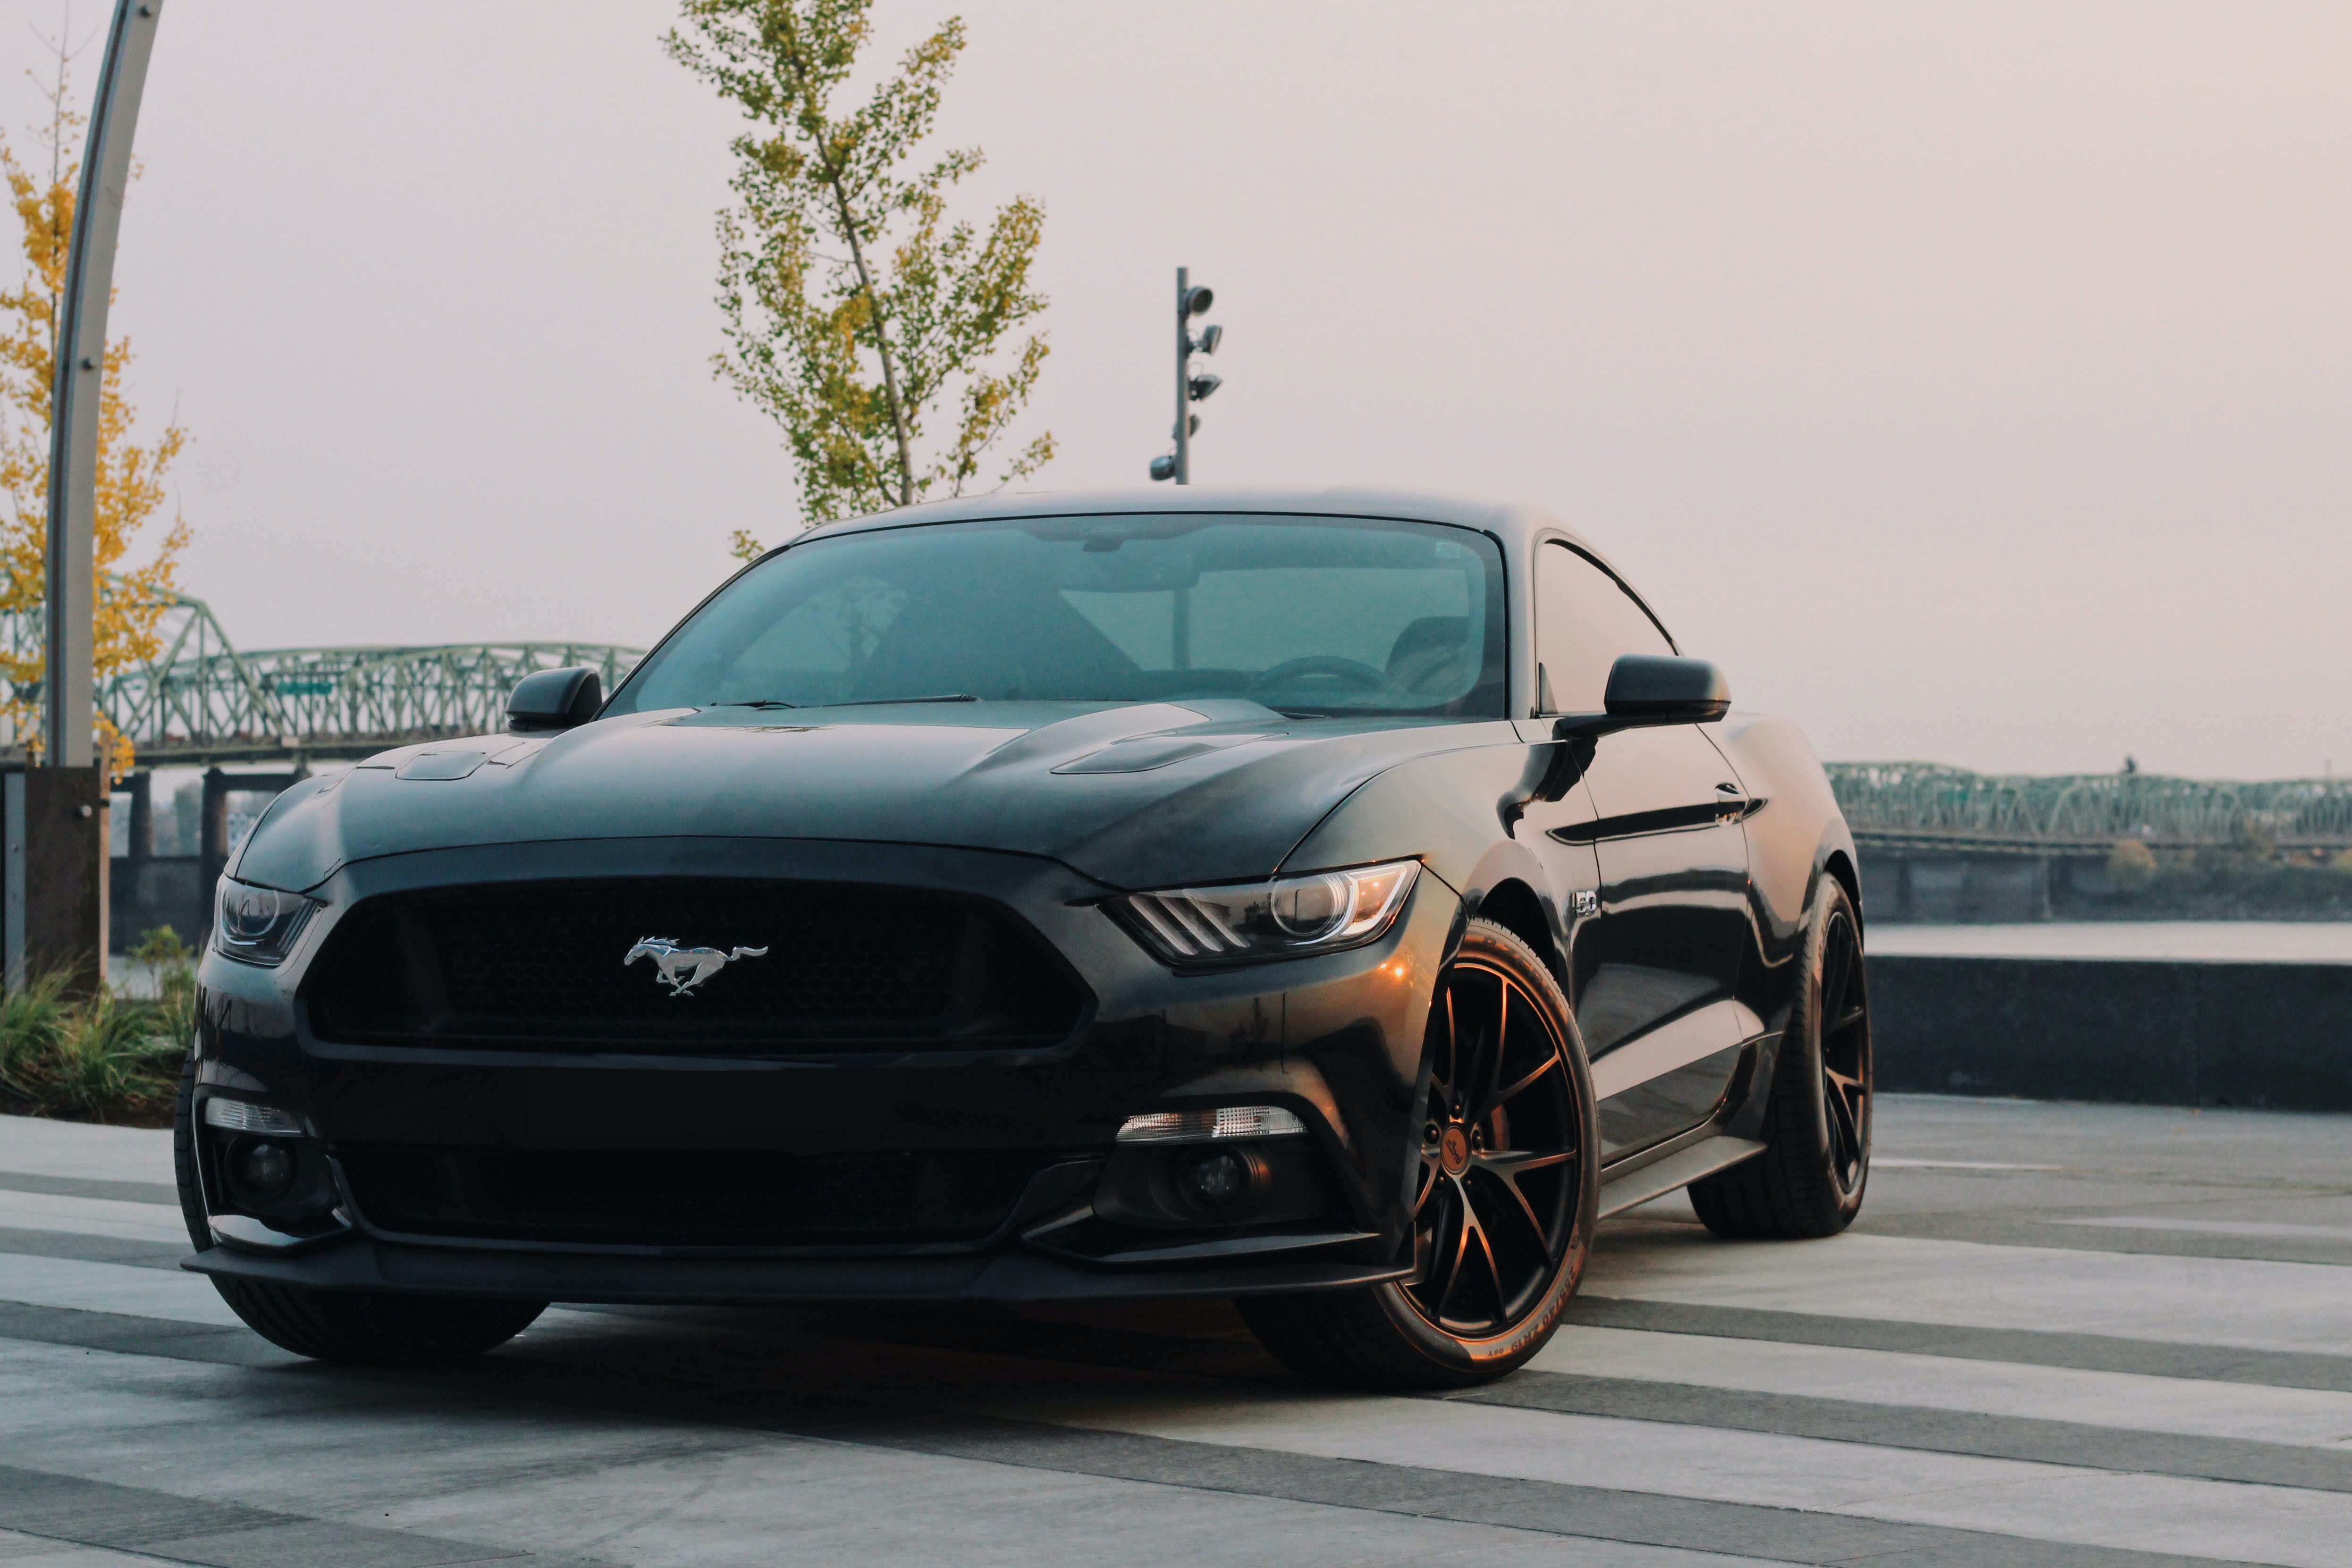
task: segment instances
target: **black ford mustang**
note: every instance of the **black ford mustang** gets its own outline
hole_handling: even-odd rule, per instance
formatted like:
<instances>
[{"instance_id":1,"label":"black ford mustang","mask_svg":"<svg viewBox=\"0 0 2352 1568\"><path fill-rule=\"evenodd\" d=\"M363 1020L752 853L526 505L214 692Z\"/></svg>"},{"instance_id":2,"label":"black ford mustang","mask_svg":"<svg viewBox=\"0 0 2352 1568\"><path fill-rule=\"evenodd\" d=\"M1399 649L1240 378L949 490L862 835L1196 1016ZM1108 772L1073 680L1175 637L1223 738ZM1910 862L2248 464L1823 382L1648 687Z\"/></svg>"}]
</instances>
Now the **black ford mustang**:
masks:
<instances>
[{"instance_id":1,"label":"black ford mustang","mask_svg":"<svg viewBox=\"0 0 2352 1568\"><path fill-rule=\"evenodd\" d=\"M281 795L225 877L179 1120L180 1184L201 1270L255 1329L291 1351L337 1360L423 1360L476 1353L518 1332L549 1302L774 1302L1231 1296L1269 1349L1311 1377L1395 1388L1476 1381L1520 1365L1557 1327L1600 1217L1682 1187L1719 1235L1821 1237L1856 1214L1868 1169L1871 1059L1853 842L1807 744L1786 721L1727 715L1728 692L1585 542L1534 511L1422 495L1200 489L1167 494L1003 497L912 509L816 530L750 566L699 607L605 700L590 670L544 671L515 689L507 733L397 750Z\"/></svg>"}]
</instances>

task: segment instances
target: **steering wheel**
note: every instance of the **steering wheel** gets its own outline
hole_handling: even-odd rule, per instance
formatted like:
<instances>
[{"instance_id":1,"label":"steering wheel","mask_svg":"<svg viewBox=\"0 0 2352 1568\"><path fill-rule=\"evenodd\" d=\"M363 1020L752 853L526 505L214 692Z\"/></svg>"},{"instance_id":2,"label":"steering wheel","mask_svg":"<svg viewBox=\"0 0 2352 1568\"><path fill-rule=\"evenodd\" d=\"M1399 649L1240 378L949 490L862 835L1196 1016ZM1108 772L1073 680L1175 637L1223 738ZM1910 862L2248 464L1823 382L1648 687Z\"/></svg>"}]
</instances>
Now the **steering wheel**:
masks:
<instances>
[{"instance_id":1,"label":"steering wheel","mask_svg":"<svg viewBox=\"0 0 2352 1568\"><path fill-rule=\"evenodd\" d=\"M1337 656L1312 656L1287 660L1263 672L1251 681L1246 689L1254 692L1275 688L1298 678L1324 677L1334 679L1366 691L1384 689L1389 684L1388 673L1366 663Z\"/></svg>"}]
</instances>

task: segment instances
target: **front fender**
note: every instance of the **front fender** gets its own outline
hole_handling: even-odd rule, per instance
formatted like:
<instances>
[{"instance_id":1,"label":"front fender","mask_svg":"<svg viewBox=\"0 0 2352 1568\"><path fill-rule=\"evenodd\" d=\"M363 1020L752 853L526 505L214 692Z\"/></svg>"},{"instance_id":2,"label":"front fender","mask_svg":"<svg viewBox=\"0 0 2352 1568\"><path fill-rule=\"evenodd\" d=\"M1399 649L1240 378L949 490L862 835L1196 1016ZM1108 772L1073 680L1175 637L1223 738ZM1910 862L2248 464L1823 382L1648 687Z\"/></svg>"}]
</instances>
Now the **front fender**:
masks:
<instances>
[{"instance_id":1,"label":"front fender","mask_svg":"<svg viewBox=\"0 0 2352 1568\"><path fill-rule=\"evenodd\" d=\"M1467 891L1480 864L1498 843L1510 843L1516 807L1526 800L1542 776L1546 748L1527 746L1515 739L1411 759L1381 772L1355 789L1305 836L1284 859L1281 872L1306 871L1418 856L1425 867L1457 890Z\"/></svg>"}]
</instances>

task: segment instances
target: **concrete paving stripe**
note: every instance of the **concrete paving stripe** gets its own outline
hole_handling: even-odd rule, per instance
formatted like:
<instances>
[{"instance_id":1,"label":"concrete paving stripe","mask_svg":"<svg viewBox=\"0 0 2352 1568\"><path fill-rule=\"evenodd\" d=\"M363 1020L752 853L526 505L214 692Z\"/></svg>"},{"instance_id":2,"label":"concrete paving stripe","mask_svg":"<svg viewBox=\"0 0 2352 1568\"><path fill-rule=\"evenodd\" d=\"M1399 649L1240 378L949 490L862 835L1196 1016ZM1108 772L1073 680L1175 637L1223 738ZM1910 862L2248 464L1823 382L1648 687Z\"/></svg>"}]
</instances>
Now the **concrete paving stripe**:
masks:
<instances>
[{"instance_id":1,"label":"concrete paving stripe","mask_svg":"<svg viewBox=\"0 0 2352 1568\"><path fill-rule=\"evenodd\" d=\"M1984 1363L2087 1370L2288 1388L2352 1392L2352 1355L2284 1352L2174 1343L2069 1332L1976 1328L1785 1311L1619 1300L1581 1293L1570 1307L1569 1320L1575 1323L1676 1334L1696 1334L1759 1342L1856 1348Z\"/></svg>"},{"instance_id":2,"label":"concrete paving stripe","mask_svg":"<svg viewBox=\"0 0 2352 1568\"><path fill-rule=\"evenodd\" d=\"M88 1548L15 1531L0 1531L0 1562L11 1568L149 1568L155 1560L97 1548Z\"/></svg>"},{"instance_id":3,"label":"concrete paving stripe","mask_svg":"<svg viewBox=\"0 0 2352 1568\"><path fill-rule=\"evenodd\" d=\"M2352 1493L2352 1454L2314 1447L2127 1430L2087 1424L1580 1374L1526 1371L1490 1386L1447 1396L1462 1403L1683 1425L2126 1472Z\"/></svg>"},{"instance_id":4,"label":"concrete paving stripe","mask_svg":"<svg viewBox=\"0 0 2352 1568\"><path fill-rule=\"evenodd\" d=\"M1986 1328L2068 1331L2210 1346L2338 1353L2352 1343L2352 1268L2318 1264L2102 1252L1850 1234L1817 1242L1724 1242L1697 1237L1686 1243L1597 1254L1586 1279L1591 1290L1612 1297Z\"/></svg>"},{"instance_id":5,"label":"concrete paving stripe","mask_svg":"<svg viewBox=\"0 0 2352 1568\"><path fill-rule=\"evenodd\" d=\"M187 1226L179 1207L106 1198L0 1190L0 1226L163 1243L187 1242Z\"/></svg>"},{"instance_id":6,"label":"concrete paving stripe","mask_svg":"<svg viewBox=\"0 0 2352 1568\"><path fill-rule=\"evenodd\" d=\"M36 1306L0 1300L0 1340L73 1347L130 1355L237 1366L286 1366L299 1359L277 1349L247 1328L171 1321L107 1311Z\"/></svg>"},{"instance_id":7,"label":"concrete paving stripe","mask_svg":"<svg viewBox=\"0 0 2352 1568\"><path fill-rule=\"evenodd\" d=\"M137 1180L169 1188L174 1184L171 1131L167 1129L134 1129L17 1116L0 1116L0 1168L9 1172L106 1181Z\"/></svg>"},{"instance_id":8,"label":"concrete paving stripe","mask_svg":"<svg viewBox=\"0 0 2352 1568\"><path fill-rule=\"evenodd\" d=\"M1958 1530L1982 1530L2049 1542L2276 1564L2284 1568L2340 1568L2352 1522L2352 1494L2121 1472L1645 1421L1575 1415L1441 1400L1318 1398L1091 1400L1057 1395L998 1411L1022 1418L1183 1441L1408 1468L1662 1495Z\"/></svg>"},{"instance_id":9,"label":"concrete paving stripe","mask_svg":"<svg viewBox=\"0 0 2352 1568\"><path fill-rule=\"evenodd\" d=\"M1777 1563L1818 1565L1868 1563L1879 1568L2200 1568L2257 1560L2126 1550L2031 1540L1977 1528L1953 1529L1871 1520L1434 1468L1330 1459L1310 1455L1153 1438L1137 1434L1061 1430L1009 1422L1001 1425L853 1435L847 1439L940 1456L1438 1519L1476 1521L1576 1538L1734 1553Z\"/></svg>"},{"instance_id":10,"label":"concrete paving stripe","mask_svg":"<svg viewBox=\"0 0 2352 1568\"><path fill-rule=\"evenodd\" d=\"M960 1413L895 1410L867 1395L824 1404L752 1375L706 1381L631 1352L609 1364L541 1354L501 1353L462 1367L430 1373L320 1368L320 1379L429 1387L474 1398L500 1397L613 1415L753 1430L919 1455L1549 1534L1583 1542L1717 1554L1703 1563L1844 1564L1865 1561L1885 1568L2210 1568L2216 1558L2040 1541L1974 1527L1952 1528L1466 1471L1454 1468L1402 1466ZM114 1324L136 1324L155 1337L147 1351L120 1337L94 1349L214 1362L229 1347L218 1332L60 1310L0 1307L0 1334L64 1345L110 1335ZM1648 1560L1588 1549L1575 1560L1602 1568L1644 1568ZM1656 1563L1686 1568L1678 1555Z\"/></svg>"},{"instance_id":11,"label":"concrete paving stripe","mask_svg":"<svg viewBox=\"0 0 2352 1568\"><path fill-rule=\"evenodd\" d=\"M1574 1325L1565 1328L1530 1365L1538 1371L2093 1426L2263 1444L2352 1447L2352 1394L2037 1365L2001 1364L1924 1354Z\"/></svg>"},{"instance_id":12,"label":"concrete paving stripe","mask_svg":"<svg viewBox=\"0 0 2352 1568\"><path fill-rule=\"evenodd\" d=\"M347 1524L238 1504L223 1503L10 1466L0 1466L0 1528L83 1546L128 1550L150 1558L231 1568L281 1568L289 1563L329 1563L339 1568L454 1568L459 1564L498 1563L519 1568L551 1568L558 1563L585 1565L589 1560L544 1556L495 1546Z\"/></svg>"},{"instance_id":13,"label":"concrete paving stripe","mask_svg":"<svg viewBox=\"0 0 2352 1568\"><path fill-rule=\"evenodd\" d=\"M2352 1241L2352 1227L2284 1223L2187 1219L2158 1216L2113 1216L2043 1219L2038 1223L2084 1227L2192 1233L2239 1237L2288 1238L2305 1237Z\"/></svg>"},{"instance_id":14,"label":"concrete paving stripe","mask_svg":"<svg viewBox=\"0 0 2352 1568\"><path fill-rule=\"evenodd\" d=\"M1908 1169L2049 1173L2060 1172L2066 1168L2058 1165L2018 1163L2014 1163L1903 1158L1874 1155L1870 1163L1873 1169Z\"/></svg>"},{"instance_id":15,"label":"concrete paving stripe","mask_svg":"<svg viewBox=\"0 0 2352 1568\"><path fill-rule=\"evenodd\" d=\"M1958 1564L2084 1568L2216 1561L2214 1557L2039 1539L1974 1521L1957 1527L1802 1510L1778 1497L1759 1503L1679 1493L1655 1486L1619 1487L1460 1465L1371 1462L1288 1445L1247 1444L1224 1435L1204 1442L1143 1429L1131 1417L1139 1406L1211 1419L1261 1402L1223 1390L1178 1384L1151 1395L1088 1401L1096 1415L1116 1404L1122 1420L1071 1423L1066 1408L1041 1421L1020 1412L1049 1402L1008 1395L944 1413L895 1415L849 1377L828 1405L793 1401L809 1385L803 1374L781 1386L752 1375L701 1380L616 1338L603 1347L543 1345L534 1355L494 1357L478 1367L438 1377L435 1385L636 1415L749 1426L881 1447L1244 1494L1803 1563ZM1391 1419L1459 1419L1465 1412L1443 1402L1318 1397L1282 1402L1320 1408L1343 1426L1374 1404ZM1524 1417L1524 1412L1483 1411L1470 1417ZM1812 1444L1853 1455L1849 1445ZM2220 1561L2264 1561L2236 1553Z\"/></svg>"},{"instance_id":16,"label":"concrete paving stripe","mask_svg":"<svg viewBox=\"0 0 2352 1568\"><path fill-rule=\"evenodd\" d=\"M13 1254L129 1265L173 1271L191 1250L184 1237L177 1246L156 1242L95 1237L66 1232L38 1231L0 1226L0 1254Z\"/></svg>"},{"instance_id":17,"label":"concrete paving stripe","mask_svg":"<svg viewBox=\"0 0 2352 1568\"><path fill-rule=\"evenodd\" d=\"M120 1200L176 1207L179 1202L176 1186L140 1181L109 1180L0 1171L0 1191L32 1193Z\"/></svg>"},{"instance_id":18,"label":"concrete paving stripe","mask_svg":"<svg viewBox=\"0 0 2352 1568\"><path fill-rule=\"evenodd\" d=\"M177 1321L242 1326L207 1279L190 1273L68 1259L0 1254L0 1300L125 1314Z\"/></svg>"}]
</instances>

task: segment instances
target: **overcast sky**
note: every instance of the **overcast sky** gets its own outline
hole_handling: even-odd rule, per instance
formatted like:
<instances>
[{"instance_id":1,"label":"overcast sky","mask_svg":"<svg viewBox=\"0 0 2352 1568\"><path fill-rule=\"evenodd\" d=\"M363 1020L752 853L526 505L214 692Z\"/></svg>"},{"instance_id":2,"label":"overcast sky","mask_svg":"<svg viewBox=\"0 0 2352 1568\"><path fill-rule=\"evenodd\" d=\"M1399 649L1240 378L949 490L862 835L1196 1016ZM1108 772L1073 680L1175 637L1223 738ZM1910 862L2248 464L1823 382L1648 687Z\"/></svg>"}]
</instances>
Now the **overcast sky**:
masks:
<instances>
[{"instance_id":1,"label":"overcast sky","mask_svg":"<svg viewBox=\"0 0 2352 1568\"><path fill-rule=\"evenodd\" d=\"M998 3L975 6L942 137L987 148L967 211L1021 190L1043 200L1053 353L1031 421L1061 442L1043 487L1138 483L1169 433L1168 297L1179 262L1216 288L1227 334L1194 462L1202 481L1401 482L1527 500L1557 511L1613 554L1689 649L1723 664L1742 703L1796 716L1823 755L2042 772L2144 768L2247 778L2352 769L2352 8L2339 4L1674 4ZM113 323L136 342L135 398L194 433L176 493L195 536L184 578L242 647L572 637L647 644L727 572L730 529L779 538L794 510L775 429L712 381L714 237L736 120L659 51L669 5L178 0L163 16L142 121ZM37 65L57 5L4 0L7 60ZM947 13L943 0L877 0L881 46L894 52ZM0 102L18 127L38 108L21 85Z\"/></svg>"}]
</instances>

